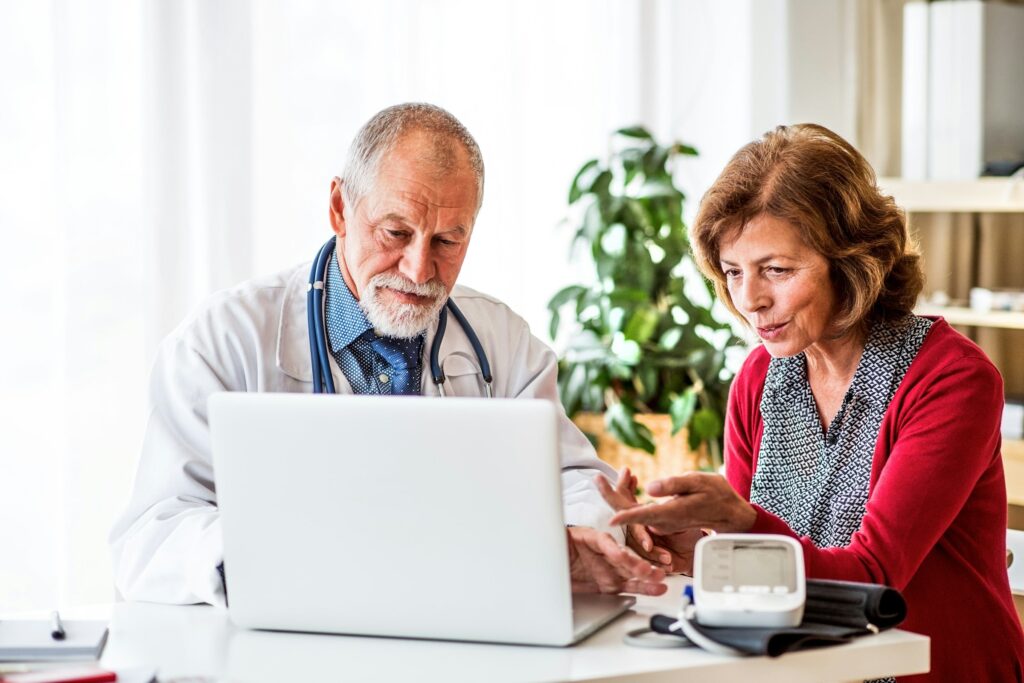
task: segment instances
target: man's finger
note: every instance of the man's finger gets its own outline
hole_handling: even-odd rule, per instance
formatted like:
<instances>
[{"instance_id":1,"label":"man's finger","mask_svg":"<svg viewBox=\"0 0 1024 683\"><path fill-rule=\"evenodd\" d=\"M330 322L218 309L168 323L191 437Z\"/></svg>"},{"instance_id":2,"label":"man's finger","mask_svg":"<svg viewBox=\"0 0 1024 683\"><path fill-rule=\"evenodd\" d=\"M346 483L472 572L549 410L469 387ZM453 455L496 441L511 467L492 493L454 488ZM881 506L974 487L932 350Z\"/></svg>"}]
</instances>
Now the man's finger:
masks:
<instances>
[{"instance_id":1,"label":"man's finger","mask_svg":"<svg viewBox=\"0 0 1024 683\"><path fill-rule=\"evenodd\" d=\"M573 579L571 583L571 589L573 593L596 593L600 592L599 587L596 583L590 580L585 580Z\"/></svg>"},{"instance_id":2,"label":"man's finger","mask_svg":"<svg viewBox=\"0 0 1024 683\"><path fill-rule=\"evenodd\" d=\"M668 589L667 584L659 582L649 582L633 579L626 582L623 587L622 592L644 595L658 596L664 594Z\"/></svg>"},{"instance_id":3,"label":"man's finger","mask_svg":"<svg viewBox=\"0 0 1024 683\"><path fill-rule=\"evenodd\" d=\"M653 549L654 545L653 540L646 528L642 525L630 525L627 527L629 532L636 540L644 551L650 553Z\"/></svg>"},{"instance_id":4,"label":"man's finger","mask_svg":"<svg viewBox=\"0 0 1024 683\"><path fill-rule=\"evenodd\" d=\"M631 498L633 489L629 486L632 479L632 475L628 467L623 467L619 473L618 481L615 488L616 492Z\"/></svg>"},{"instance_id":5,"label":"man's finger","mask_svg":"<svg viewBox=\"0 0 1024 683\"><path fill-rule=\"evenodd\" d=\"M663 579L664 570L652 565L650 561L642 558L629 548L622 548L609 534L601 534L597 539L597 552L601 554L605 560L622 578L627 579L634 577L651 577L656 576L660 573Z\"/></svg>"},{"instance_id":6,"label":"man's finger","mask_svg":"<svg viewBox=\"0 0 1024 683\"><path fill-rule=\"evenodd\" d=\"M593 555L588 558L587 567L592 579L597 585L602 593L615 593L620 592L624 583L624 577L620 577L617 567L606 561L606 558L600 555Z\"/></svg>"}]
</instances>

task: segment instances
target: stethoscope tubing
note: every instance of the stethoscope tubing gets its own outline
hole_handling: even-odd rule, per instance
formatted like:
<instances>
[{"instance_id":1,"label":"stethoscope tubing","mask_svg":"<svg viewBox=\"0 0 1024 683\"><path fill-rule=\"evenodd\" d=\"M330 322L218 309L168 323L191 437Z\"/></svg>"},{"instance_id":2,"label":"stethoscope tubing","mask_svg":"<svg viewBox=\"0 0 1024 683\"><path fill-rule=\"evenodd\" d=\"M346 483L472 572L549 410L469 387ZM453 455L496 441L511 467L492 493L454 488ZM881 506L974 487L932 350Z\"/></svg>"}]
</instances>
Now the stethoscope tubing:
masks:
<instances>
[{"instance_id":1,"label":"stethoscope tubing","mask_svg":"<svg viewBox=\"0 0 1024 683\"><path fill-rule=\"evenodd\" d=\"M307 319L311 348L311 362L314 393L336 393L327 353L326 334L322 312L324 285L324 277L327 265L333 252L335 243L333 237L321 247L313 264L307 294Z\"/></svg>"}]
</instances>

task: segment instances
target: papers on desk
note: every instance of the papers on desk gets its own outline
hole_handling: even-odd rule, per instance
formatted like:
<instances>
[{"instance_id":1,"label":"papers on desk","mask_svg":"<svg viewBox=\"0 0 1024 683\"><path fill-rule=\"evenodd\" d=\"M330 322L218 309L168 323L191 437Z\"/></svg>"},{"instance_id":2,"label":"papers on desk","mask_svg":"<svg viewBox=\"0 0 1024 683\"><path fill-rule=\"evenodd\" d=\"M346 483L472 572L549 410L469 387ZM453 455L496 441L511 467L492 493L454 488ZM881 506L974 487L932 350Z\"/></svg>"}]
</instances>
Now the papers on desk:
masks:
<instances>
[{"instance_id":1,"label":"papers on desk","mask_svg":"<svg viewBox=\"0 0 1024 683\"><path fill-rule=\"evenodd\" d=\"M103 649L107 634L107 623L103 621L70 620L64 622L65 638L61 640L54 639L51 635L50 622L43 620L1 620L0 625L0 662L21 662L68 661L98 659Z\"/></svg>"}]
</instances>

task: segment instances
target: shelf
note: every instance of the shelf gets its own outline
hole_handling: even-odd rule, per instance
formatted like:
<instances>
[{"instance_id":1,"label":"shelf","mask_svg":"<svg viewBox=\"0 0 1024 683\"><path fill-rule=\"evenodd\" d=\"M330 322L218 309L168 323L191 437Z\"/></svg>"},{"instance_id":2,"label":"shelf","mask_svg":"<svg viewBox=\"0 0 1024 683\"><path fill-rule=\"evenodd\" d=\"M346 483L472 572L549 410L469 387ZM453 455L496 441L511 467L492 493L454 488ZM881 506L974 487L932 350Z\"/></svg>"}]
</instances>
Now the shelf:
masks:
<instances>
[{"instance_id":1,"label":"shelf","mask_svg":"<svg viewBox=\"0 0 1024 683\"><path fill-rule=\"evenodd\" d=\"M965 307L944 307L924 305L920 305L914 309L918 315L941 316L951 325L972 326L1024 330L1024 312L1000 311L979 312Z\"/></svg>"},{"instance_id":2,"label":"shelf","mask_svg":"<svg viewBox=\"0 0 1024 683\"><path fill-rule=\"evenodd\" d=\"M900 207L909 212L934 212L1009 213L1024 212L1024 179L986 178L968 181L914 181L897 178L879 178L878 183L883 193L892 195Z\"/></svg>"},{"instance_id":3,"label":"shelf","mask_svg":"<svg viewBox=\"0 0 1024 683\"><path fill-rule=\"evenodd\" d=\"M1004 439L1002 449L1008 504L1019 506L1024 506L1024 440L1010 439Z\"/></svg>"}]
</instances>

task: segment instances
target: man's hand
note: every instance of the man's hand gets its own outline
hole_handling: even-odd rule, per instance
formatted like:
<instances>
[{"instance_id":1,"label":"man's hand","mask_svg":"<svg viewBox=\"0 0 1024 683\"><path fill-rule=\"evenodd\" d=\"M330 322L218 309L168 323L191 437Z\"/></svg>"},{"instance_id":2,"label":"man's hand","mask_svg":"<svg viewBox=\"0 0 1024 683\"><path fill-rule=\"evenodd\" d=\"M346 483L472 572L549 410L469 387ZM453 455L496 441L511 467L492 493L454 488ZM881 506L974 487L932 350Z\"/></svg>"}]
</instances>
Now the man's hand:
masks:
<instances>
[{"instance_id":1,"label":"man's hand","mask_svg":"<svg viewBox=\"0 0 1024 683\"><path fill-rule=\"evenodd\" d=\"M586 593L617 593L624 592L648 595L661 595L668 589L664 582L665 571L649 563L630 550L619 545L610 534L587 527L571 527L567 529L572 587L573 592Z\"/></svg>"}]
</instances>

